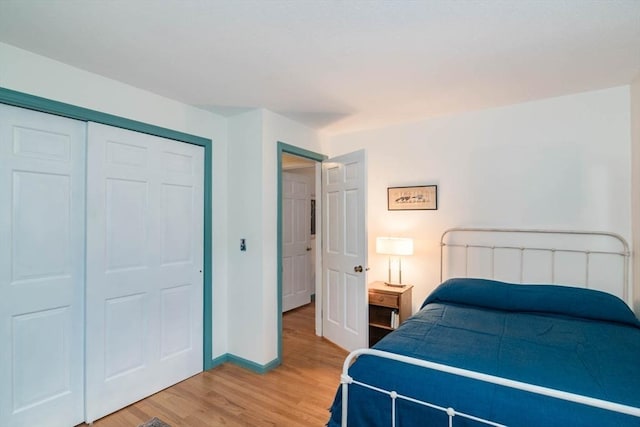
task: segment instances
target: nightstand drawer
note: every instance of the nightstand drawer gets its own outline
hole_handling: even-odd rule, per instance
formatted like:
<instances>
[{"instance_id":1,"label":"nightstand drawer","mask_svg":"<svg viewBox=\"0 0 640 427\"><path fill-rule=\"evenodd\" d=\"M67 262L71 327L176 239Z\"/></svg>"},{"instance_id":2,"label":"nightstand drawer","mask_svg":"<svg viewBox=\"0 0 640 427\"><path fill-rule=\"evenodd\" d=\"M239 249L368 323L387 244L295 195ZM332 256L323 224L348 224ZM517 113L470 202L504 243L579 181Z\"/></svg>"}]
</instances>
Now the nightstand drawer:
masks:
<instances>
[{"instance_id":1,"label":"nightstand drawer","mask_svg":"<svg viewBox=\"0 0 640 427\"><path fill-rule=\"evenodd\" d=\"M394 295L386 294L381 293L369 292L369 304L388 307L395 308L399 308L398 301L398 295Z\"/></svg>"}]
</instances>

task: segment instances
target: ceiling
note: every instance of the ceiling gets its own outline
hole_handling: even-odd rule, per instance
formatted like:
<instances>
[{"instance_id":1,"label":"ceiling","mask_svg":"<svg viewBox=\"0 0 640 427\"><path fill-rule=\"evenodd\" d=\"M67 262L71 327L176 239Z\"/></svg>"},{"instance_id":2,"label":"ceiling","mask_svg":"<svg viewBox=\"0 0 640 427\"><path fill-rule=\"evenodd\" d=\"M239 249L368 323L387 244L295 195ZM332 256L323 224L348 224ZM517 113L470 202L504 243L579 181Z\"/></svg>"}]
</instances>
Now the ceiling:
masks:
<instances>
[{"instance_id":1,"label":"ceiling","mask_svg":"<svg viewBox=\"0 0 640 427\"><path fill-rule=\"evenodd\" d=\"M425 118L628 84L640 73L640 0L559 0L395 1L318 0L314 1L252 0L150 0L70 1L0 0L0 41L189 104L228 116L256 107L266 108L331 134L353 131Z\"/></svg>"},{"instance_id":2,"label":"ceiling","mask_svg":"<svg viewBox=\"0 0 640 427\"><path fill-rule=\"evenodd\" d=\"M282 153L281 157L282 167L283 170L298 169L309 168L315 166L317 162L309 159L286 153Z\"/></svg>"}]
</instances>

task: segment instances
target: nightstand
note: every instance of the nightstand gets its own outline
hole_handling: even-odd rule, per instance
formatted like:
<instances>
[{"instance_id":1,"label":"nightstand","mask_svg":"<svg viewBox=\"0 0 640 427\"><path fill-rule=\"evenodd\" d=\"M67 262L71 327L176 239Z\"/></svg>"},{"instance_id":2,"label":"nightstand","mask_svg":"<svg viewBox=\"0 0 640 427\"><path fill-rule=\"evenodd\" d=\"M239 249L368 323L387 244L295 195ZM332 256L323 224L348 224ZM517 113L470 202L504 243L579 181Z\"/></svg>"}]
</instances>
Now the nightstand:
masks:
<instances>
[{"instance_id":1,"label":"nightstand","mask_svg":"<svg viewBox=\"0 0 640 427\"><path fill-rule=\"evenodd\" d=\"M371 347L381 339L396 328L412 314L412 285L406 285L402 287L390 286L381 281L368 284L368 290L369 328L369 346Z\"/></svg>"}]
</instances>

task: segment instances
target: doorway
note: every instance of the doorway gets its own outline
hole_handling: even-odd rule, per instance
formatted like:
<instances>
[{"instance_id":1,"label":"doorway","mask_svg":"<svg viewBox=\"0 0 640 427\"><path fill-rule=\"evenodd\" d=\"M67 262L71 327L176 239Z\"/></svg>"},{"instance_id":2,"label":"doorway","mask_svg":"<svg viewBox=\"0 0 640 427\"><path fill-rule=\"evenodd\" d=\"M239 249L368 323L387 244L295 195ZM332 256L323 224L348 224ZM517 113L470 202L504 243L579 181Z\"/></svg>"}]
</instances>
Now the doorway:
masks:
<instances>
[{"instance_id":1,"label":"doorway","mask_svg":"<svg viewBox=\"0 0 640 427\"><path fill-rule=\"evenodd\" d=\"M364 150L344 154L331 159L319 154L278 142L277 162L278 186L277 258L278 344L278 363L282 361L282 352L283 239L283 211L282 207L283 193L282 189L283 181L282 160L284 154L290 154L314 161L316 170L316 229L315 247L317 252L316 258L315 303L315 333L348 350L365 347L368 340L368 319L366 277L367 254L366 207L366 156Z\"/></svg>"},{"instance_id":2,"label":"doorway","mask_svg":"<svg viewBox=\"0 0 640 427\"><path fill-rule=\"evenodd\" d=\"M282 159L282 222L283 230L282 241L283 245L282 266L282 307L283 313L309 304L315 294L315 215L315 170L316 162L286 153L284 153Z\"/></svg>"},{"instance_id":3,"label":"doorway","mask_svg":"<svg viewBox=\"0 0 640 427\"><path fill-rule=\"evenodd\" d=\"M296 171L298 175L314 176L311 185L310 196L320 196L320 180L321 163L327 156L280 142L278 142L277 164L278 174L278 222L277 226L278 244L278 287L278 360L282 362L283 300L284 288L283 284L285 275L283 262L284 252L284 228L283 223L284 213L283 204L284 194L283 190L284 174ZM315 223L313 239L311 233L311 203L309 203L308 216L309 245L310 271L311 295L316 295L311 303L315 305L315 323L314 328L316 335L322 335L321 307L322 303L320 292L321 284L321 265L320 259L321 237L321 223L319 213L321 208L320 197L313 198L316 215L314 215Z\"/></svg>"}]
</instances>

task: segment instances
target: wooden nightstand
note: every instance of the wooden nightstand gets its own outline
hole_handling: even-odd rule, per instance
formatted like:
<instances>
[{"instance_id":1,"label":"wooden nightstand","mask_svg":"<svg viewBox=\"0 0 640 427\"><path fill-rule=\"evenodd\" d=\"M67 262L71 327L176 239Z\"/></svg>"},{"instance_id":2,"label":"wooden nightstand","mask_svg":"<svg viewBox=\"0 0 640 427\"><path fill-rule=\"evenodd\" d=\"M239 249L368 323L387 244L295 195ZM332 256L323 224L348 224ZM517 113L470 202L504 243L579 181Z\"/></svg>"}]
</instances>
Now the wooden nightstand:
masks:
<instances>
[{"instance_id":1,"label":"wooden nightstand","mask_svg":"<svg viewBox=\"0 0 640 427\"><path fill-rule=\"evenodd\" d=\"M412 285L406 285L403 287L394 287L386 285L383 281L369 283L368 290L369 328L369 346L371 347L386 335L395 329L412 314Z\"/></svg>"}]
</instances>

